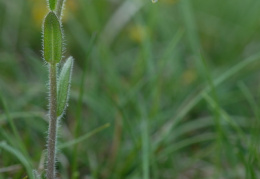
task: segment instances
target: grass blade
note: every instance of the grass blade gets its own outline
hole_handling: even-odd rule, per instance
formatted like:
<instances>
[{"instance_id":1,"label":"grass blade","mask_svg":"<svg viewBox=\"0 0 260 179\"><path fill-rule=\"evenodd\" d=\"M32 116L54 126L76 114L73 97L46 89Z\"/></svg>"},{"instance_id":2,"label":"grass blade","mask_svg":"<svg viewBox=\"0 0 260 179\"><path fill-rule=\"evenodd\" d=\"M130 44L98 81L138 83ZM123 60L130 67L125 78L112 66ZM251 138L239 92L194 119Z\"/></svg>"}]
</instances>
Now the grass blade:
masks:
<instances>
[{"instance_id":1,"label":"grass blade","mask_svg":"<svg viewBox=\"0 0 260 179\"><path fill-rule=\"evenodd\" d=\"M20 160L20 161L26 169L28 177L31 179L31 178L33 179L34 178L33 175L34 177L33 173L33 169L30 163L29 163L27 158L20 152L16 149L10 146L5 142L1 142L0 144L0 148L4 149L5 150L13 155Z\"/></svg>"},{"instance_id":2,"label":"grass blade","mask_svg":"<svg viewBox=\"0 0 260 179\"><path fill-rule=\"evenodd\" d=\"M59 149L63 149L69 147L70 147L87 139L91 137L101 131L104 130L104 129L109 127L111 125L108 123L104 125L95 129L92 131L78 138L73 140L59 145L58 147Z\"/></svg>"},{"instance_id":3,"label":"grass blade","mask_svg":"<svg viewBox=\"0 0 260 179\"><path fill-rule=\"evenodd\" d=\"M158 146L161 142L166 140L171 133L172 130L183 118L202 98L203 100L203 96L209 92L211 88L209 87L211 86L206 86L203 90L196 95L191 98L187 104L183 104L184 107L179 109L175 117L164 125L162 127L157 138L156 145ZM212 80L216 88L218 86L227 80L231 77L239 72L247 66L252 63L255 62L260 59L260 53L255 54L249 57L237 64L232 67L227 71L221 75L215 80Z\"/></svg>"}]
</instances>

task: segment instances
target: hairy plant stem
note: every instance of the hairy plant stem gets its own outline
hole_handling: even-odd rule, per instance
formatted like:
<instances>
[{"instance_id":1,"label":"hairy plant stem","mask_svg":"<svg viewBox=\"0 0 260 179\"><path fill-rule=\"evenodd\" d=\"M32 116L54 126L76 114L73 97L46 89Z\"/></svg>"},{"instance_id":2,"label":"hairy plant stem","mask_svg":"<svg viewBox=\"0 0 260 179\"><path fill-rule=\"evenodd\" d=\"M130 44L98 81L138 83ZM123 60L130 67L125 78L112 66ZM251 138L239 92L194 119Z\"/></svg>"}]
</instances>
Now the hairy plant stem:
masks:
<instances>
[{"instance_id":1,"label":"hairy plant stem","mask_svg":"<svg viewBox=\"0 0 260 179\"><path fill-rule=\"evenodd\" d=\"M55 166L56 154L56 150L57 122L57 85L56 68L56 64L49 64L49 73L50 87L50 91L49 110L49 119L48 146L47 150L48 154L47 168L47 179L54 179L55 177Z\"/></svg>"},{"instance_id":2,"label":"hairy plant stem","mask_svg":"<svg viewBox=\"0 0 260 179\"><path fill-rule=\"evenodd\" d=\"M66 0L58 0L56 8L56 15L60 18L61 18L63 7Z\"/></svg>"}]
</instances>

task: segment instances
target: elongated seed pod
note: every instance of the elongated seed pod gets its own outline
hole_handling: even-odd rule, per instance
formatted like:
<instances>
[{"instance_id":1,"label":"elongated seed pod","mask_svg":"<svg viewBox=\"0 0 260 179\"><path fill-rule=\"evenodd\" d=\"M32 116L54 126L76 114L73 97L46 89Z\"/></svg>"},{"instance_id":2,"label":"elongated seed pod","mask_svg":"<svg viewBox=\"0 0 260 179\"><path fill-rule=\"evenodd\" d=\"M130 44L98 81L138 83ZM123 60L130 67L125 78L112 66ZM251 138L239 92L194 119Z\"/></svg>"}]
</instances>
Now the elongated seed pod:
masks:
<instances>
[{"instance_id":1,"label":"elongated seed pod","mask_svg":"<svg viewBox=\"0 0 260 179\"><path fill-rule=\"evenodd\" d=\"M59 63L62 57L62 31L60 22L58 18L54 12L52 10L51 13L50 11L46 17L45 16L43 31L43 47L44 59L49 63L54 64Z\"/></svg>"},{"instance_id":2,"label":"elongated seed pod","mask_svg":"<svg viewBox=\"0 0 260 179\"><path fill-rule=\"evenodd\" d=\"M49 7L53 12L55 9L57 0L48 0Z\"/></svg>"},{"instance_id":3,"label":"elongated seed pod","mask_svg":"<svg viewBox=\"0 0 260 179\"><path fill-rule=\"evenodd\" d=\"M59 76L58 86L57 93L57 116L61 116L65 110L66 109L69 96L69 92L70 88L71 77L73 65L73 61L74 61L72 57L69 57L63 66Z\"/></svg>"}]
</instances>

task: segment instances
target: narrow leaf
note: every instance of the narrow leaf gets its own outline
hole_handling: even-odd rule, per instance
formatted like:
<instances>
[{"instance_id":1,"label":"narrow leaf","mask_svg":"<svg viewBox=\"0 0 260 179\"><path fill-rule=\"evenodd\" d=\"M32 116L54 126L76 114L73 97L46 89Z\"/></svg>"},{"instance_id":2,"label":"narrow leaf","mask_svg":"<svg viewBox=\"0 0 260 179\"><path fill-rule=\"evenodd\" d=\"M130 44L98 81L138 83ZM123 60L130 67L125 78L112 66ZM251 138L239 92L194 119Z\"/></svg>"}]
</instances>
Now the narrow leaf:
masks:
<instances>
[{"instance_id":1,"label":"narrow leaf","mask_svg":"<svg viewBox=\"0 0 260 179\"><path fill-rule=\"evenodd\" d=\"M59 76L58 86L57 103L57 116L61 116L65 110L67 105L68 97L69 99L69 94L71 78L73 64L73 60L74 61L72 57L69 57L63 66Z\"/></svg>"},{"instance_id":2,"label":"narrow leaf","mask_svg":"<svg viewBox=\"0 0 260 179\"><path fill-rule=\"evenodd\" d=\"M59 63L62 57L62 32L60 23L58 18L55 14L54 12L49 12L47 16L45 18L43 30L44 40L43 38L44 59L49 63L54 64Z\"/></svg>"},{"instance_id":3,"label":"narrow leaf","mask_svg":"<svg viewBox=\"0 0 260 179\"><path fill-rule=\"evenodd\" d=\"M55 10L57 0L50 0L48 1L49 7L52 11L54 11L54 8Z\"/></svg>"},{"instance_id":4,"label":"narrow leaf","mask_svg":"<svg viewBox=\"0 0 260 179\"><path fill-rule=\"evenodd\" d=\"M14 156L19 160L20 160L20 161L25 168L27 172L28 177L33 179L34 178L33 175L33 170L31 164L27 158L19 151L11 146L9 146L6 142L2 141L1 143L0 141L0 148L4 149L5 150Z\"/></svg>"}]
</instances>

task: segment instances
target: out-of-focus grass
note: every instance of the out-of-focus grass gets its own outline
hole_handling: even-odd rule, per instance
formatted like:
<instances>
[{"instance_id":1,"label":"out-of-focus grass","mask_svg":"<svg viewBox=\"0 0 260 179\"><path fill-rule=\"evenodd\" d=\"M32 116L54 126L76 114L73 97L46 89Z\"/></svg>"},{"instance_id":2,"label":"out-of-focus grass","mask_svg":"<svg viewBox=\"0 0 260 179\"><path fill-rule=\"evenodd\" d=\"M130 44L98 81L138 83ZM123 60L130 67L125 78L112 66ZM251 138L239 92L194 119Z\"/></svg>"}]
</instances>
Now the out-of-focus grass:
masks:
<instances>
[{"instance_id":1,"label":"out-of-focus grass","mask_svg":"<svg viewBox=\"0 0 260 179\"><path fill-rule=\"evenodd\" d=\"M139 0L67 0L64 22L68 53L73 55L76 61L72 83L70 106L61 124L59 143L61 147L57 166L60 178L73 178L71 177L98 179L134 179L138 178L171 179L175 178L182 179L220 178L235 179L241 178L256 179L260 177L259 138L259 91L260 29L259 12L260 4L259 0L231 0L227 1L187 0L162 0L154 4L149 1ZM43 172L45 142L47 127L47 102L46 95L47 69L42 65L41 48L41 22L46 10L45 0L0 0L0 94L1 98L0 109L0 178L22 178L30 174L32 168Z\"/></svg>"}]
</instances>

